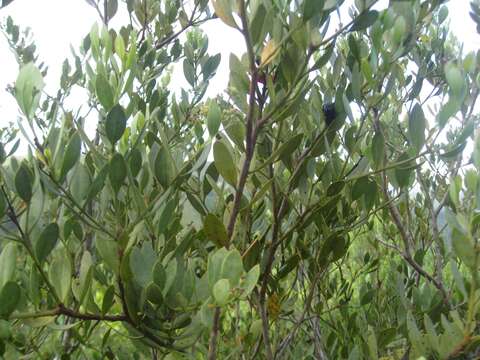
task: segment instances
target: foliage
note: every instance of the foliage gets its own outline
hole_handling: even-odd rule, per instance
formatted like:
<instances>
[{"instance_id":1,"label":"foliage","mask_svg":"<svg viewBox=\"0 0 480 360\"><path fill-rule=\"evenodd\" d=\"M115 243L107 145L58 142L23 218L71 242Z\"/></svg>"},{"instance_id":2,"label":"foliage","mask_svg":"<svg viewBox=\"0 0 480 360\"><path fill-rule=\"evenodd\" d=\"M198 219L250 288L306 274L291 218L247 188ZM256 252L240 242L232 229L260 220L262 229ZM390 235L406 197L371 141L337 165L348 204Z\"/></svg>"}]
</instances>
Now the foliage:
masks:
<instances>
[{"instance_id":1,"label":"foliage","mask_svg":"<svg viewBox=\"0 0 480 360\"><path fill-rule=\"evenodd\" d=\"M378 8L375 0L356 0L334 30L334 19L348 7L340 0L211 0L126 0L87 0L101 16L72 58L65 60L57 94L49 95L43 88L46 71L29 36L8 18L3 28L19 64L19 76L10 90L23 114L17 123L1 129L0 166L0 351L5 358L96 358L225 359L229 358L280 359L474 358L479 355L480 251L480 136L475 106L479 91L480 57L474 53L465 54L448 33L447 10L440 0L391 1L387 9ZM208 40L200 26L207 21L219 21L243 34L247 52L240 58L230 55L230 78L227 93L207 100L205 94L222 58L209 52ZM177 92L171 78L173 64L181 67L188 85ZM128 12L130 22L119 28L109 26L118 11ZM84 105L74 108L77 89L89 97ZM19 141L28 143L27 155L18 151ZM471 15L477 22L479 5L473 2Z\"/></svg>"}]
</instances>

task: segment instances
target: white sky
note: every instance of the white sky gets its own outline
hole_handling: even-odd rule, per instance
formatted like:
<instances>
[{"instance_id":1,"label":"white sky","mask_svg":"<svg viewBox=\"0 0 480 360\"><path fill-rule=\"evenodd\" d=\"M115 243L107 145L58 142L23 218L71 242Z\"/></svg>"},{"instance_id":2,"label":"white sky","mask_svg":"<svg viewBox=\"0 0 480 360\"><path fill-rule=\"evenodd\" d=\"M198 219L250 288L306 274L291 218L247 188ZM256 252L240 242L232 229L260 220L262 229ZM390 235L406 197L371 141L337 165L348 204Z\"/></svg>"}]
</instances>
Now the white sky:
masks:
<instances>
[{"instance_id":1,"label":"white sky","mask_svg":"<svg viewBox=\"0 0 480 360\"><path fill-rule=\"evenodd\" d=\"M47 84L46 90L53 94L58 86L61 67L63 60L70 55L70 43L76 50L83 38L90 30L93 23L99 20L96 11L84 0L17 0L0 11L0 21L4 22L10 14L16 24L24 27L28 26L32 29L40 57L49 67L49 74L46 80ZM242 39L238 32L220 23L220 20L214 20L206 24L203 28L209 37L209 53L214 54L220 52L222 56L222 61L216 77L211 84L210 94L219 93L225 89L228 79L228 59L231 52L242 54L244 47ZM18 74L18 68L13 55L8 48L6 39L0 35L0 124L9 121L15 121L19 114L14 98L4 90L8 84L12 84ZM448 4L451 29L464 44L465 52L480 49L480 36L476 31L475 25L469 14L469 0L450 0ZM186 83L180 70L174 73L173 80L181 83ZM386 0L381 1L386 4Z\"/></svg>"}]
</instances>

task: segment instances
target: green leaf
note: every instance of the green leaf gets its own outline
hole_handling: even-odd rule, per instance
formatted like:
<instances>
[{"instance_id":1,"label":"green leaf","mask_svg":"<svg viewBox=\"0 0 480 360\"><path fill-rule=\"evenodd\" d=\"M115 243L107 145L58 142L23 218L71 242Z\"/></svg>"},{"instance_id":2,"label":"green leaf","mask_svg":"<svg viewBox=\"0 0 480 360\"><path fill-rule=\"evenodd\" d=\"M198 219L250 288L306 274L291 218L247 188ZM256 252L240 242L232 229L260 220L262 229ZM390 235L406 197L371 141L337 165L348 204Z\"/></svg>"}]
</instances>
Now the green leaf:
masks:
<instances>
[{"instance_id":1,"label":"green leaf","mask_svg":"<svg viewBox=\"0 0 480 360\"><path fill-rule=\"evenodd\" d=\"M98 173L91 185L88 193L87 200L89 201L93 199L94 197L98 195L105 185L105 181L108 173L109 167L107 163Z\"/></svg>"},{"instance_id":2,"label":"green leaf","mask_svg":"<svg viewBox=\"0 0 480 360\"><path fill-rule=\"evenodd\" d=\"M86 251L83 254L80 264L79 281L79 294L78 298L79 304L83 304L86 297L90 289L92 283L93 275L93 266L94 266L90 252Z\"/></svg>"},{"instance_id":3,"label":"green leaf","mask_svg":"<svg viewBox=\"0 0 480 360\"><path fill-rule=\"evenodd\" d=\"M2 219L6 212L7 207L7 203L4 195L1 191L0 193L0 219Z\"/></svg>"},{"instance_id":4,"label":"green leaf","mask_svg":"<svg viewBox=\"0 0 480 360\"><path fill-rule=\"evenodd\" d=\"M110 285L107 289L104 295L102 303L102 307L101 311L103 315L107 314L110 309L113 305L114 302L115 290L114 286Z\"/></svg>"},{"instance_id":5,"label":"green leaf","mask_svg":"<svg viewBox=\"0 0 480 360\"><path fill-rule=\"evenodd\" d=\"M213 295L215 300L217 304L221 306L225 305L228 301L230 293L230 284L229 280L225 279L221 279L217 281L213 287Z\"/></svg>"},{"instance_id":6,"label":"green leaf","mask_svg":"<svg viewBox=\"0 0 480 360\"><path fill-rule=\"evenodd\" d=\"M25 164L22 164L17 171L15 177L15 185L17 192L21 199L28 203L32 196L32 176L30 171Z\"/></svg>"},{"instance_id":7,"label":"green leaf","mask_svg":"<svg viewBox=\"0 0 480 360\"><path fill-rule=\"evenodd\" d=\"M82 204L86 198L89 192L91 183L91 179L89 170L85 164L79 163L75 169L72 175L70 184L71 194L73 198L77 203Z\"/></svg>"},{"instance_id":8,"label":"green leaf","mask_svg":"<svg viewBox=\"0 0 480 360\"><path fill-rule=\"evenodd\" d=\"M461 103L458 101L452 98L450 98L446 103L442 105L441 109L437 115L436 119L440 127L441 128L442 128L447 124L448 120L452 117L459 111L461 107Z\"/></svg>"},{"instance_id":9,"label":"green leaf","mask_svg":"<svg viewBox=\"0 0 480 360\"><path fill-rule=\"evenodd\" d=\"M105 129L107 137L113 146L119 141L125 131L126 127L127 118L123 109L121 105L117 104L111 109L107 115L105 123Z\"/></svg>"},{"instance_id":10,"label":"green leaf","mask_svg":"<svg viewBox=\"0 0 480 360\"><path fill-rule=\"evenodd\" d=\"M163 297L162 290L159 286L154 283L149 283L147 286L145 291L147 299L151 302L155 304L159 305L163 303Z\"/></svg>"},{"instance_id":11,"label":"green leaf","mask_svg":"<svg viewBox=\"0 0 480 360\"><path fill-rule=\"evenodd\" d=\"M97 74L95 85L97 97L100 103L107 112L113 107L114 103L114 93L112 88L107 78L102 74Z\"/></svg>"},{"instance_id":12,"label":"green leaf","mask_svg":"<svg viewBox=\"0 0 480 360\"><path fill-rule=\"evenodd\" d=\"M19 286L16 282L8 281L2 288L0 292L0 317L8 317L15 309L19 303L20 298L21 294L21 290Z\"/></svg>"},{"instance_id":13,"label":"green leaf","mask_svg":"<svg viewBox=\"0 0 480 360\"><path fill-rule=\"evenodd\" d=\"M373 161L375 165L375 168L378 169L382 167L384 163L385 157L385 140L382 131L376 131L374 136L372 140L372 151Z\"/></svg>"},{"instance_id":14,"label":"green leaf","mask_svg":"<svg viewBox=\"0 0 480 360\"><path fill-rule=\"evenodd\" d=\"M183 70L185 78L192 87L195 86L195 70L193 66L190 62L189 60L185 59L183 62Z\"/></svg>"},{"instance_id":15,"label":"green leaf","mask_svg":"<svg viewBox=\"0 0 480 360\"><path fill-rule=\"evenodd\" d=\"M472 269L475 269L476 260L476 254L474 242L472 240L468 235L463 233L456 228L454 228L451 235L453 248L456 254L465 264L467 266Z\"/></svg>"},{"instance_id":16,"label":"green leaf","mask_svg":"<svg viewBox=\"0 0 480 360\"><path fill-rule=\"evenodd\" d=\"M323 10L324 4L324 0L307 0L304 2L303 11L303 18L305 22L309 20Z\"/></svg>"},{"instance_id":17,"label":"green leaf","mask_svg":"<svg viewBox=\"0 0 480 360\"><path fill-rule=\"evenodd\" d=\"M342 258L346 253L348 249L348 243L345 237L341 236L336 239L336 241L332 242L331 246L332 252L332 256L331 261L335 262L336 261Z\"/></svg>"},{"instance_id":18,"label":"green leaf","mask_svg":"<svg viewBox=\"0 0 480 360\"><path fill-rule=\"evenodd\" d=\"M162 292L164 295L167 294L171 287L177 277L177 273L179 268L182 266L178 264L177 259L173 258L167 265L165 271L166 277L164 282L164 286L162 288ZM158 278L157 281L159 280Z\"/></svg>"},{"instance_id":19,"label":"green leaf","mask_svg":"<svg viewBox=\"0 0 480 360\"><path fill-rule=\"evenodd\" d=\"M76 164L80 157L81 149L81 139L79 134L76 131L71 138L66 148L65 153L62 164L60 175L61 182L65 177L70 169Z\"/></svg>"},{"instance_id":20,"label":"green leaf","mask_svg":"<svg viewBox=\"0 0 480 360\"><path fill-rule=\"evenodd\" d=\"M214 9L217 16L226 24L232 27L237 28L237 26L232 13L233 13L232 8L230 1L231 0L211 0Z\"/></svg>"},{"instance_id":21,"label":"green leaf","mask_svg":"<svg viewBox=\"0 0 480 360\"><path fill-rule=\"evenodd\" d=\"M0 255L0 289L8 282L14 279L14 275L16 267L17 255L17 247L15 243L11 242L7 242L4 246Z\"/></svg>"},{"instance_id":22,"label":"green leaf","mask_svg":"<svg viewBox=\"0 0 480 360\"><path fill-rule=\"evenodd\" d=\"M35 251L38 259L40 263L44 261L54 248L57 242L59 235L59 226L55 223L50 223L44 228L37 241L35 245Z\"/></svg>"},{"instance_id":23,"label":"green leaf","mask_svg":"<svg viewBox=\"0 0 480 360\"><path fill-rule=\"evenodd\" d=\"M407 314L407 326L408 336L412 345L413 355L414 359L426 353L426 351L423 340L423 337L418 328L413 316L409 311Z\"/></svg>"},{"instance_id":24,"label":"green leaf","mask_svg":"<svg viewBox=\"0 0 480 360\"><path fill-rule=\"evenodd\" d=\"M167 188L171 181L173 177L173 171L172 166L168 152L168 150L162 145L159 150L156 156L154 165L155 175L158 181L162 186L162 187Z\"/></svg>"},{"instance_id":25,"label":"green leaf","mask_svg":"<svg viewBox=\"0 0 480 360\"><path fill-rule=\"evenodd\" d=\"M133 177L136 177L140 171L142 167L142 161L143 163L142 155L141 151L137 148L133 148L130 153L129 160L128 159L130 170L131 172Z\"/></svg>"},{"instance_id":26,"label":"green leaf","mask_svg":"<svg viewBox=\"0 0 480 360\"><path fill-rule=\"evenodd\" d=\"M223 222L214 215L212 214L207 214L204 221L204 226L203 230L208 240L210 240L219 248L224 247L222 246L227 246L228 242L228 236Z\"/></svg>"},{"instance_id":27,"label":"green leaf","mask_svg":"<svg viewBox=\"0 0 480 360\"><path fill-rule=\"evenodd\" d=\"M374 331L372 327L368 325L367 338L367 343L369 354L369 359L376 360L378 360L378 349L376 336Z\"/></svg>"},{"instance_id":28,"label":"green leaf","mask_svg":"<svg viewBox=\"0 0 480 360\"><path fill-rule=\"evenodd\" d=\"M9 322L5 320L0 320L0 339L5 339L5 340L10 338L12 334L11 326Z\"/></svg>"},{"instance_id":29,"label":"green leaf","mask_svg":"<svg viewBox=\"0 0 480 360\"><path fill-rule=\"evenodd\" d=\"M230 152L227 146L221 141L216 141L213 146L213 154L215 166L220 175L231 185L236 188L237 182L237 169L233 157Z\"/></svg>"},{"instance_id":30,"label":"green leaf","mask_svg":"<svg viewBox=\"0 0 480 360\"><path fill-rule=\"evenodd\" d=\"M167 233L168 227L172 218L175 214L175 210L177 206L178 202L178 200L174 198L171 198L166 204L159 218L158 223L158 228L160 229L160 233L164 234Z\"/></svg>"},{"instance_id":31,"label":"green leaf","mask_svg":"<svg viewBox=\"0 0 480 360\"><path fill-rule=\"evenodd\" d=\"M327 196L334 196L340 193L344 187L345 186L345 182L343 181L337 181L333 183L327 188Z\"/></svg>"},{"instance_id":32,"label":"green leaf","mask_svg":"<svg viewBox=\"0 0 480 360\"><path fill-rule=\"evenodd\" d=\"M362 13L357 17L356 18L354 23L350 29L350 31L360 31L365 29L369 27L374 24L377 19L379 14L378 11L374 10L369 10Z\"/></svg>"},{"instance_id":33,"label":"green leaf","mask_svg":"<svg viewBox=\"0 0 480 360\"><path fill-rule=\"evenodd\" d=\"M434 351L439 352L439 348L440 348L439 344L439 340L436 333L434 325L431 320L429 316L425 313L424 316L424 325L426 332L426 336L430 346Z\"/></svg>"},{"instance_id":34,"label":"green leaf","mask_svg":"<svg viewBox=\"0 0 480 360\"><path fill-rule=\"evenodd\" d=\"M422 107L417 103L413 108L411 113L409 114L408 131L409 138L412 144L418 153L425 144L425 131L426 123L425 116L423 112Z\"/></svg>"},{"instance_id":35,"label":"green leaf","mask_svg":"<svg viewBox=\"0 0 480 360\"><path fill-rule=\"evenodd\" d=\"M412 172L411 167L409 164L398 165L394 170L395 178L399 186L399 187L404 188L402 187L407 187L410 181L410 176ZM410 158L408 154L407 153L403 153L398 157L397 162L402 162L407 160Z\"/></svg>"},{"instance_id":36,"label":"green leaf","mask_svg":"<svg viewBox=\"0 0 480 360\"><path fill-rule=\"evenodd\" d=\"M214 137L218 132L221 122L221 111L216 101L210 101L207 118L207 124L208 130L211 136Z\"/></svg>"},{"instance_id":37,"label":"green leaf","mask_svg":"<svg viewBox=\"0 0 480 360\"><path fill-rule=\"evenodd\" d=\"M257 8L251 22L250 27L249 25L252 42L255 46L257 44L262 40L264 39L261 38L263 27L264 27L265 17L267 14L265 7L262 3L260 3Z\"/></svg>"},{"instance_id":38,"label":"green leaf","mask_svg":"<svg viewBox=\"0 0 480 360\"><path fill-rule=\"evenodd\" d=\"M121 35L119 36L117 35L115 39L114 46L116 54L117 54L122 61L123 63L125 56L125 42L122 36Z\"/></svg>"},{"instance_id":39,"label":"green leaf","mask_svg":"<svg viewBox=\"0 0 480 360\"><path fill-rule=\"evenodd\" d=\"M134 280L141 286L145 287L153 280L152 271L154 267L155 263L156 257L151 245L145 241L141 247L134 247L129 257L130 268L132 272Z\"/></svg>"},{"instance_id":40,"label":"green leaf","mask_svg":"<svg viewBox=\"0 0 480 360\"><path fill-rule=\"evenodd\" d=\"M352 188L352 199L353 201L357 200L363 196L367 190L368 186L368 181L369 183L368 177L365 176L356 180Z\"/></svg>"},{"instance_id":41,"label":"green leaf","mask_svg":"<svg viewBox=\"0 0 480 360\"><path fill-rule=\"evenodd\" d=\"M291 156L301 143L301 141L306 137L301 133L290 138L285 142L281 144L277 150L271 155L275 162L287 156Z\"/></svg>"},{"instance_id":42,"label":"green leaf","mask_svg":"<svg viewBox=\"0 0 480 360\"><path fill-rule=\"evenodd\" d=\"M461 71L456 65L452 64L448 64L445 68L445 76L448 84L453 94L457 96L461 94L462 93L465 86L465 78Z\"/></svg>"},{"instance_id":43,"label":"green leaf","mask_svg":"<svg viewBox=\"0 0 480 360\"><path fill-rule=\"evenodd\" d=\"M127 166L125 161L122 155L117 152L112 158L109 165L109 176L110 182L115 192L118 193L119 189L123 184L127 175Z\"/></svg>"},{"instance_id":44,"label":"green leaf","mask_svg":"<svg viewBox=\"0 0 480 360\"><path fill-rule=\"evenodd\" d=\"M210 291L214 285L221 277L221 270L224 259L227 256L228 252L223 246L222 248L213 253L210 253L208 258L207 269L208 284Z\"/></svg>"},{"instance_id":45,"label":"green leaf","mask_svg":"<svg viewBox=\"0 0 480 360\"><path fill-rule=\"evenodd\" d=\"M2 164L6 159L7 155L5 151L4 145L0 143L0 164ZM17 141L18 144L19 140L19 138ZM13 152L12 150L11 152Z\"/></svg>"},{"instance_id":46,"label":"green leaf","mask_svg":"<svg viewBox=\"0 0 480 360\"><path fill-rule=\"evenodd\" d=\"M222 264L221 277L229 280L232 288L238 285L241 276L244 270L243 268L243 264L241 255L237 249L233 249L229 251Z\"/></svg>"},{"instance_id":47,"label":"green leaf","mask_svg":"<svg viewBox=\"0 0 480 360\"><path fill-rule=\"evenodd\" d=\"M298 254L294 254L294 255L287 259L283 265L280 268L277 273L276 278L281 279L285 277L292 271L297 267L301 259L299 255Z\"/></svg>"},{"instance_id":48,"label":"green leaf","mask_svg":"<svg viewBox=\"0 0 480 360\"><path fill-rule=\"evenodd\" d=\"M119 258L119 250L118 245L116 242L102 238L97 238L95 242L96 249L105 263L110 269L116 273L118 273L120 265Z\"/></svg>"},{"instance_id":49,"label":"green leaf","mask_svg":"<svg viewBox=\"0 0 480 360\"><path fill-rule=\"evenodd\" d=\"M215 55L210 57L209 57L207 61L202 65L202 71L204 79L205 80L209 78L214 74L218 67L220 63L221 59L221 54L219 53Z\"/></svg>"},{"instance_id":50,"label":"green leaf","mask_svg":"<svg viewBox=\"0 0 480 360\"><path fill-rule=\"evenodd\" d=\"M27 118L32 119L35 112L39 104L41 92L45 84L44 85L43 77L40 70L31 62L21 67L15 83L15 97L20 108Z\"/></svg>"},{"instance_id":51,"label":"green leaf","mask_svg":"<svg viewBox=\"0 0 480 360\"><path fill-rule=\"evenodd\" d=\"M224 125L224 129L230 139L242 150L244 149L245 131L245 127L242 121L237 118L234 118L229 121L225 124Z\"/></svg>"},{"instance_id":52,"label":"green leaf","mask_svg":"<svg viewBox=\"0 0 480 360\"><path fill-rule=\"evenodd\" d=\"M159 259L155 264L153 268L153 282L161 289L163 289L166 283L166 278L167 278L165 270L161 260Z\"/></svg>"},{"instance_id":53,"label":"green leaf","mask_svg":"<svg viewBox=\"0 0 480 360\"><path fill-rule=\"evenodd\" d=\"M104 0L107 1L106 12L106 16L108 20L110 20L114 17L117 12L118 8L118 0Z\"/></svg>"},{"instance_id":54,"label":"green leaf","mask_svg":"<svg viewBox=\"0 0 480 360\"><path fill-rule=\"evenodd\" d=\"M69 256L64 252L64 256L60 256L53 260L50 266L49 276L52 284L56 292L60 299L60 301L65 302L71 288L72 272Z\"/></svg>"},{"instance_id":55,"label":"green leaf","mask_svg":"<svg viewBox=\"0 0 480 360\"><path fill-rule=\"evenodd\" d=\"M248 271L244 280L241 285L241 286L243 290L244 291L242 295L244 298L246 297L252 292L256 285L258 281L260 274L260 266L261 265L257 264Z\"/></svg>"},{"instance_id":56,"label":"green leaf","mask_svg":"<svg viewBox=\"0 0 480 360\"><path fill-rule=\"evenodd\" d=\"M323 66L327 64L327 62L331 59L333 52L335 48L334 43L332 43L326 47L323 54L318 59L314 65L312 69L313 70L322 68Z\"/></svg>"}]
</instances>

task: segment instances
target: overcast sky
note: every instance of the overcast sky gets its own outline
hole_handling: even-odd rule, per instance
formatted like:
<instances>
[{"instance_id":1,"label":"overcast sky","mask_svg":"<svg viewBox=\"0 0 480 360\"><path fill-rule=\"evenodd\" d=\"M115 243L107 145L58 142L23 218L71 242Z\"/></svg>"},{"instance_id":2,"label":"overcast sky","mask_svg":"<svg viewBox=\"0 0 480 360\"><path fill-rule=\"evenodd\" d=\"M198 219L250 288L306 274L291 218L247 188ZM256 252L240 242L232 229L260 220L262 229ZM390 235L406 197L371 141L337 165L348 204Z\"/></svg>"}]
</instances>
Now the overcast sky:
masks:
<instances>
[{"instance_id":1,"label":"overcast sky","mask_svg":"<svg viewBox=\"0 0 480 360\"><path fill-rule=\"evenodd\" d=\"M47 91L53 93L58 86L60 69L63 61L70 53L70 44L77 50L80 43L98 17L94 9L84 0L17 0L0 11L0 21L4 22L9 14L13 18L15 23L22 27L29 26L34 34L40 59L48 65L50 70L47 80ZM228 57L231 52L242 53L244 48L241 36L233 29L221 24L219 20L213 20L203 27L209 37L209 53L214 54L220 52L222 56L222 61L216 77L211 86L213 92L220 92L226 87L228 76ZM18 72L18 67L4 37L0 35L0 122L15 120L18 115L16 103L12 96L5 91L6 86L14 81ZM469 0L451 0L448 4L451 29L464 44L465 51L478 51L480 43L480 35L476 33L475 25L469 15ZM174 73L174 81L185 82L181 73ZM388 1L380 0L379 8L385 7ZM113 24L123 21L119 18L114 19Z\"/></svg>"}]
</instances>

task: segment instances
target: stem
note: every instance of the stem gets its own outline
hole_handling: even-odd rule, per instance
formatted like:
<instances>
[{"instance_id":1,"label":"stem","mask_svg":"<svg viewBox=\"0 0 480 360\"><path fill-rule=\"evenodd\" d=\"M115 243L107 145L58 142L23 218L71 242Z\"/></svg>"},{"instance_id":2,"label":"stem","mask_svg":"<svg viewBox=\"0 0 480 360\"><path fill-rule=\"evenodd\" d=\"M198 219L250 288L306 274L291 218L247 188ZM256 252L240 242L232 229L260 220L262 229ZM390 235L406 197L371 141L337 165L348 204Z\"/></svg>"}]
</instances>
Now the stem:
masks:
<instances>
[{"instance_id":1,"label":"stem","mask_svg":"<svg viewBox=\"0 0 480 360\"><path fill-rule=\"evenodd\" d=\"M238 216L240 208L240 204L250 168L251 161L253 157L259 128L258 126L254 126L254 119L256 106L255 95L257 87L258 77L258 71L255 60L255 55L251 40L250 34L248 28L248 22L246 14L246 5L244 0L240 0L239 4L242 27L241 31L244 37L248 54L251 78L249 89L249 107L246 119L246 154L244 162L236 189L233 206L227 229L227 234L228 238L227 249L231 241ZM217 341L220 324L221 309L216 306L214 314L213 325L210 336L208 356L208 360L216 360Z\"/></svg>"},{"instance_id":2,"label":"stem","mask_svg":"<svg viewBox=\"0 0 480 360\"><path fill-rule=\"evenodd\" d=\"M31 243L27 234L23 230L18 220L15 210L9 197L4 187L2 185L1 190L3 193L7 203L8 211L8 216L19 232L22 240L21 243L22 243L32 259L36 267L44 281L54 299L57 303L61 303L61 301L55 290L54 286L51 284L49 279L35 255L31 247Z\"/></svg>"},{"instance_id":3,"label":"stem","mask_svg":"<svg viewBox=\"0 0 480 360\"><path fill-rule=\"evenodd\" d=\"M269 332L269 322L266 309L265 302L260 299L260 297L258 302L259 310L262 322L262 333L265 346L266 350L266 356L267 360L273 360L274 358L272 351L271 342L270 343Z\"/></svg>"},{"instance_id":4,"label":"stem","mask_svg":"<svg viewBox=\"0 0 480 360\"><path fill-rule=\"evenodd\" d=\"M30 319L52 316L58 316L63 315L71 318L89 321L106 321L113 322L126 321L127 317L124 315L107 315L88 313L80 313L68 308L67 308L62 305L60 305L54 309L31 313L21 313L10 316L9 320Z\"/></svg>"},{"instance_id":5,"label":"stem","mask_svg":"<svg viewBox=\"0 0 480 360\"><path fill-rule=\"evenodd\" d=\"M219 307L216 307L215 309L213 321L213 325L210 337L209 346L208 356L208 360L212 360L216 359L216 353L217 341L219 329L220 318L221 312Z\"/></svg>"}]
</instances>

